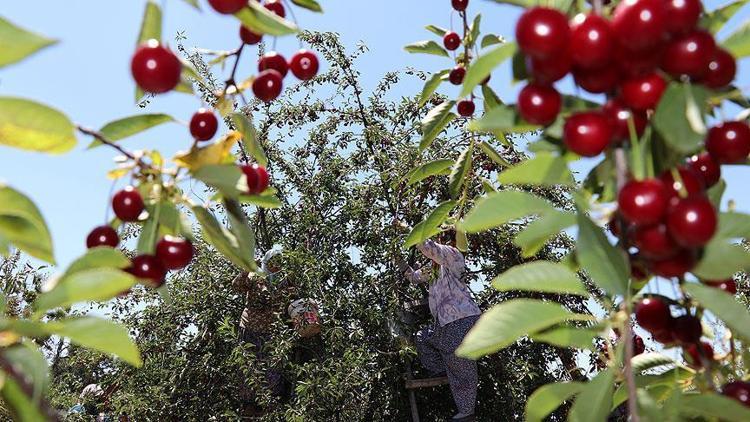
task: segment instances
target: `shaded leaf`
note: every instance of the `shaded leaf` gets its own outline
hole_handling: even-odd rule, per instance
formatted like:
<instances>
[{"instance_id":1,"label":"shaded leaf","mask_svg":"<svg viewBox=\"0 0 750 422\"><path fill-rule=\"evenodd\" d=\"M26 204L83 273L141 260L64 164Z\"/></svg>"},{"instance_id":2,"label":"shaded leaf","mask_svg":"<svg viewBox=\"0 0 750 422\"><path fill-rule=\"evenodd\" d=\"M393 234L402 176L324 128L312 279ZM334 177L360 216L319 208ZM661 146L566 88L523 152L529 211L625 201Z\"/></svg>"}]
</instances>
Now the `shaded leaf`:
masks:
<instances>
[{"instance_id":1,"label":"shaded leaf","mask_svg":"<svg viewBox=\"0 0 750 422\"><path fill-rule=\"evenodd\" d=\"M568 420L572 422L605 421L610 411L614 389L615 373L611 368L607 368L596 375L589 383L585 384L578 394L568 416Z\"/></svg>"},{"instance_id":2,"label":"shaded leaf","mask_svg":"<svg viewBox=\"0 0 750 422\"><path fill-rule=\"evenodd\" d=\"M744 23L738 28L720 44L733 55L737 59L739 59L750 55L750 21Z\"/></svg>"},{"instance_id":3,"label":"shaded leaf","mask_svg":"<svg viewBox=\"0 0 750 422\"><path fill-rule=\"evenodd\" d=\"M599 331L591 329L580 328L563 326L555 328L533 335L531 340L547 343L558 347L569 348L573 348L585 350L595 350L593 339L599 335Z\"/></svg>"},{"instance_id":4,"label":"shaded leaf","mask_svg":"<svg viewBox=\"0 0 750 422\"><path fill-rule=\"evenodd\" d=\"M504 105L499 104L485 113L480 119L469 122L466 129L477 132L491 132L495 133L499 132L522 133L533 131L539 129L539 126L529 124L521 121L516 111L512 108Z\"/></svg>"},{"instance_id":5,"label":"shaded leaf","mask_svg":"<svg viewBox=\"0 0 750 422\"><path fill-rule=\"evenodd\" d=\"M570 212L548 211L544 215L528 224L522 231L517 234L513 241L515 245L521 248L523 257L528 258L533 256L552 238L556 236L563 230L575 224L576 222L576 215Z\"/></svg>"},{"instance_id":6,"label":"shaded leaf","mask_svg":"<svg viewBox=\"0 0 750 422\"><path fill-rule=\"evenodd\" d=\"M671 82L662 97L652 119L653 124L669 147L678 152L684 154L695 152L701 147L705 136L705 126L701 112L708 97L707 91L699 85L692 85L683 83ZM697 108L697 117L694 113Z\"/></svg>"},{"instance_id":7,"label":"shaded leaf","mask_svg":"<svg viewBox=\"0 0 750 422\"><path fill-rule=\"evenodd\" d=\"M470 144L459 156L452 168L449 177L449 191L452 198L456 198L459 196L466 181L466 178L472 165L472 160L473 144Z\"/></svg>"},{"instance_id":8,"label":"shaded leaf","mask_svg":"<svg viewBox=\"0 0 750 422\"><path fill-rule=\"evenodd\" d=\"M455 161L448 159L440 159L423 164L409 173L408 186L419 182L431 176L443 174L449 174L451 165L452 166Z\"/></svg>"},{"instance_id":9,"label":"shaded leaf","mask_svg":"<svg viewBox=\"0 0 750 422\"><path fill-rule=\"evenodd\" d=\"M703 14L699 25L714 34L719 32L727 21L733 17L749 0L737 0L726 4L714 10Z\"/></svg>"},{"instance_id":10,"label":"shaded leaf","mask_svg":"<svg viewBox=\"0 0 750 422\"><path fill-rule=\"evenodd\" d=\"M704 248L702 257L696 267L690 271L700 278L717 280L729 278L737 272L750 269L750 253L742 245L734 243L730 240L714 237Z\"/></svg>"},{"instance_id":11,"label":"shaded leaf","mask_svg":"<svg viewBox=\"0 0 750 422\"><path fill-rule=\"evenodd\" d=\"M504 167L509 167L512 165L508 161L503 158L490 144L484 141L480 141L478 144L479 148L484 152L486 156L496 163Z\"/></svg>"},{"instance_id":12,"label":"shaded leaf","mask_svg":"<svg viewBox=\"0 0 750 422\"><path fill-rule=\"evenodd\" d=\"M419 103L420 107L424 106L441 83L444 77L449 74L450 70L446 69L439 72L435 73L427 80L420 96Z\"/></svg>"},{"instance_id":13,"label":"shaded leaf","mask_svg":"<svg viewBox=\"0 0 750 422\"><path fill-rule=\"evenodd\" d=\"M240 133L236 131L232 131L225 135L220 139L208 146L204 147L193 146L189 152L181 152L174 156L174 160L179 166L187 168L194 172L204 166L234 163L235 158L231 152L234 145L239 141L241 137Z\"/></svg>"},{"instance_id":14,"label":"shaded leaf","mask_svg":"<svg viewBox=\"0 0 750 422\"><path fill-rule=\"evenodd\" d=\"M415 225L404 241L404 248L408 248L413 246L426 240L440 232L440 225L444 223L450 213L456 204L456 201L450 200L441 203L427 216L425 220Z\"/></svg>"},{"instance_id":15,"label":"shaded leaf","mask_svg":"<svg viewBox=\"0 0 750 422\"><path fill-rule=\"evenodd\" d=\"M315 0L291 0L292 2L293 3L303 8L316 12L323 12L323 10L319 3Z\"/></svg>"},{"instance_id":16,"label":"shaded leaf","mask_svg":"<svg viewBox=\"0 0 750 422\"><path fill-rule=\"evenodd\" d=\"M239 202L245 204L251 204L259 207L271 209L278 208L282 206L281 202L275 195L271 194L262 194L260 195L243 195L238 198Z\"/></svg>"},{"instance_id":17,"label":"shaded leaf","mask_svg":"<svg viewBox=\"0 0 750 422\"><path fill-rule=\"evenodd\" d=\"M148 0L146 4L136 45L140 44L151 39L161 41L162 35L162 12L160 6L153 0Z\"/></svg>"},{"instance_id":18,"label":"shaded leaf","mask_svg":"<svg viewBox=\"0 0 750 422\"><path fill-rule=\"evenodd\" d=\"M621 251L610 244L602 230L593 223L586 215L579 211L578 216L578 224L579 228L576 249L577 256L582 268L586 270L594 283L611 295L624 295L627 290L629 275L628 265Z\"/></svg>"},{"instance_id":19,"label":"shaded leaf","mask_svg":"<svg viewBox=\"0 0 750 422\"><path fill-rule=\"evenodd\" d=\"M214 246L219 252L236 265L248 271L253 271L257 270L257 264L253 261L248 261L243 257L239 251L239 243L236 237L228 230L221 225L216 219L206 208L199 206L194 206L192 210L196 218L200 223L202 232L207 242Z\"/></svg>"},{"instance_id":20,"label":"shaded leaf","mask_svg":"<svg viewBox=\"0 0 750 422\"><path fill-rule=\"evenodd\" d=\"M449 122L456 118L456 114L452 113L451 110L456 103L453 101L446 101L430 110L421 122L422 134L422 139L419 146L419 152L423 151L429 147L441 131L447 126Z\"/></svg>"},{"instance_id":21,"label":"shaded leaf","mask_svg":"<svg viewBox=\"0 0 750 422\"><path fill-rule=\"evenodd\" d=\"M746 339L750 339L750 314L745 306L739 303L734 296L720 289L696 283L686 283L683 288L705 308L709 310L725 322L735 335Z\"/></svg>"},{"instance_id":22,"label":"shaded leaf","mask_svg":"<svg viewBox=\"0 0 750 422\"><path fill-rule=\"evenodd\" d=\"M432 40L424 40L407 45L403 48L408 52L413 54L418 53L436 55L445 57L449 57L448 52L440 45L436 42Z\"/></svg>"},{"instance_id":23,"label":"shaded leaf","mask_svg":"<svg viewBox=\"0 0 750 422\"><path fill-rule=\"evenodd\" d=\"M492 45L504 43L505 41L504 39L494 34L488 34L483 37L480 44L481 48L485 48Z\"/></svg>"},{"instance_id":24,"label":"shaded leaf","mask_svg":"<svg viewBox=\"0 0 750 422\"><path fill-rule=\"evenodd\" d=\"M426 25L425 28L426 29L431 32L440 37L443 37L448 31L447 29L430 24L431 25Z\"/></svg>"},{"instance_id":25,"label":"shaded leaf","mask_svg":"<svg viewBox=\"0 0 750 422\"><path fill-rule=\"evenodd\" d=\"M650 352L648 353L643 353L632 358L631 365L633 372L637 374L656 367L666 365L675 365L677 362L672 358L663 354L654 352Z\"/></svg>"},{"instance_id":26,"label":"shaded leaf","mask_svg":"<svg viewBox=\"0 0 750 422\"><path fill-rule=\"evenodd\" d=\"M580 382L566 382L560 383L546 384L536 389L530 396L526 405L526 422L541 422L551 413L566 401L575 395L578 394L585 384Z\"/></svg>"},{"instance_id":27,"label":"shaded leaf","mask_svg":"<svg viewBox=\"0 0 750 422\"><path fill-rule=\"evenodd\" d=\"M126 268L130 265L130 261L120 250L108 247L98 247L89 250L81 257L75 260L67 269L61 280L65 280L67 276L69 276L75 273L87 270L99 268L111 268L122 269Z\"/></svg>"},{"instance_id":28,"label":"shaded leaf","mask_svg":"<svg viewBox=\"0 0 750 422\"><path fill-rule=\"evenodd\" d=\"M232 121L237 129L242 135L243 144L246 150L257 162L264 167L268 165L268 161L262 146L260 142L257 138L257 134L254 126L247 116L241 113L233 113L231 116Z\"/></svg>"},{"instance_id":29,"label":"shaded leaf","mask_svg":"<svg viewBox=\"0 0 750 422\"><path fill-rule=\"evenodd\" d=\"M236 165L232 164L227 164L223 165L207 165L200 168L193 173L193 177L218 190L224 197L235 198L248 191L247 180L240 168Z\"/></svg>"},{"instance_id":30,"label":"shaded leaf","mask_svg":"<svg viewBox=\"0 0 750 422\"><path fill-rule=\"evenodd\" d=\"M132 275L114 268L93 268L73 273L63 278L49 291L38 296L34 303L34 308L38 315L47 310L60 307L66 307L79 302L90 301L101 301L108 300L129 289L137 282Z\"/></svg>"},{"instance_id":31,"label":"shaded leaf","mask_svg":"<svg viewBox=\"0 0 750 422\"><path fill-rule=\"evenodd\" d=\"M69 318L44 324L49 333L68 338L72 342L88 348L96 350L106 354L111 354L136 367L140 367L142 363L138 348L129 336L126 328L106 319L91 317L83 317L79 318Z\"/></svg>"}]
</instances>

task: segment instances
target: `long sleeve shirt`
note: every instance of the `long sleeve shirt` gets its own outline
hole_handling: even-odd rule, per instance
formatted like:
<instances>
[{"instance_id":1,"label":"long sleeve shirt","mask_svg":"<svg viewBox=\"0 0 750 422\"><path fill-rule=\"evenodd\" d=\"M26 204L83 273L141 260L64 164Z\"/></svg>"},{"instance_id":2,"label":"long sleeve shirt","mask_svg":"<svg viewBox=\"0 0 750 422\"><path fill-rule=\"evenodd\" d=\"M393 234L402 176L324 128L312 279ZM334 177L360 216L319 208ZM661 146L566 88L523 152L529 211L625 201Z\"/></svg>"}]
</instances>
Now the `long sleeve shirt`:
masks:
<instances>
[{"instance_id":1,"label":"long sleeve shirt","mask_svg":"<svg viewBox=\"0 0 750 422\"><path fill-rule=\"evenodd\" d=\"M429 286L429 304L431 313L441 327L462 318L481 314L481 311L473 299L467 285L462 279L465 272L465 259L458 249L428 240L417 245L417 249L425 256L440 266L437 280ZM423 268L415 271L408 267L405 274L408 279L416 284L428 281L429 269Z\"/></svg>"}]
</instances>

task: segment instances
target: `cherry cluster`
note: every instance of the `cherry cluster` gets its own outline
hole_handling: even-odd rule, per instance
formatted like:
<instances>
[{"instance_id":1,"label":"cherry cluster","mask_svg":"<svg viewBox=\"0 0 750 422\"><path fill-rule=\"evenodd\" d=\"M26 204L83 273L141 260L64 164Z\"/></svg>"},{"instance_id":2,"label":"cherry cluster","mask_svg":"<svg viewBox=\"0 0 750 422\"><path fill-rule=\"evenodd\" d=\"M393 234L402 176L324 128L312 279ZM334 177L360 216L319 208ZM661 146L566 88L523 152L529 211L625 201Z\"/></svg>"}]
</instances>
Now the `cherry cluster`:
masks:
<instances>
[{"instance_id":1,"label":"cherry cluster","mask_svg":"<svg viewBox=\"0 0 750 422\"><path fill-rule=\"evenodd\" d=\"M470 61L470 57L468 53L463 58L463 62L460 62L449 72L448 79L452 85L462 85L466 72L466 65ZM461 36L454 31L447 31L443 36L443 44L446 49L450 51L455 51L461 46L463 41ZM463 99L457 102L457 111L460 116L465 117L471 117L474 113L476 108L473 99L473 94L471 99ZM466 10L468 6L469 0L451 0L452 6L454 10L460 13L462 17L465 16ZM485 84L490 80L489 75L481 84ZM464 28L465 32L468 29Z\"/></svg>"},{"instance_id":2,"label":"cherry cluster","mask_svg":"<svg viewBox=\"0 0 750 422\"><path fill-rule=\"evenodd\" d=\"M715 90L731 84L736 72L735 60L730 53L717 46L711 34L697 27L702 9L701 0L624 0L616 7L611 20L594 13L576 15L570 22L564 14L554 9L539 7L529 9L521 16L516 27L516 39L524 57L530 81L519 93L517 105L520 116L530 123L547 126L555 121L561 109L562 99L553 84L571 72L577 85L588 92L609 94L610 99L601 110L574 113L565 120L563 142L569 150L586 157L597 156L607 148L629 140L628 121L632 119L638 136L643 133L650 113L657 106L670 78L687 78Z\"/></svg>"},{"instance_id":3,"label":"cherry cluster","mask_svg":"<svg viewBox=\"0 0 750 422\"><path fill-rule=\"evenodd\" d=\"M155 255L145 254L135 256L131 261L131 266L125 270L137 278L144 281L149 285L156 287L163 285L168 270L178 270L188 265L192 259L194 252L193 244L187 239L166 235L159 240L155 247ZM116 193L112 199L112 208L117 218L124 222L133 222L138 221L145 208L145 204L141 195L134 187L128 186ZM88 248L105 247L118 247L120 240L118 234L114 228L108 225L103 225L93 229L87 237L86 242Z\"/></svg>"},{"instance_id":4,"label":"cherry cluster","mask_svg":"<svg viewBox=\"0 0 750 422\"><path fill-rule=\"evenodd\" d=\"M157 40L152 39L145 42L138 47L131 60L131 70L133 77L137 84L143 91L155 94L165 93L172 90L179 84L182 70L182 64L177 56L167 47L163 45ZM271 101L279 96L282 90L282 80L290 70L299 80L308 80L313 78L319 70L319 62L317 56L311 51L302 48L292 56L289 62L277 52L266 53L258 62L258 69L259 73L252 82L252 89L256 97L267 102ZM210 5L220 14L233 14L247 6L247 0L209 0ZM258 44L262 39L262 34L258 34L241 25L240 30L240 37L244 44ZM286 17L286 11L280 0L268 0L262 5L267 9L282 18Z\"/></svg>"}]
</instances>

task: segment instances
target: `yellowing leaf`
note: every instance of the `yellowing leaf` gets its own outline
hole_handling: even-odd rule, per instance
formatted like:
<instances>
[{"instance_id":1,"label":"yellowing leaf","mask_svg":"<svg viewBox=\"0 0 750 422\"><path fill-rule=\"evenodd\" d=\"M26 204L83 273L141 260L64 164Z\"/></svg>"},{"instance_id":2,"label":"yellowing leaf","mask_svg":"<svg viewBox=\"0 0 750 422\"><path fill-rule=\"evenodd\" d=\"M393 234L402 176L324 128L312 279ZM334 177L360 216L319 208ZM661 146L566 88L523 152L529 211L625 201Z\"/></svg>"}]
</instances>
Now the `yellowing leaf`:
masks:
<instances>
[{"instance_id":1,"label":"yellowing leaf","mask_svg":"<svg viewBox=\"0 0 750 422\"><path fill-rule=\"evenodd\" d=\"M0 144L27 150L51 153L60 153L67 152L75 146L77 141L75 136L73 123L63 114L59 111L39 103L27 99L7 97L0 97Z\"/></svg>"},{"instance_id":2,"label":"yellowing leaf","mask_svg":"<svg viewBox=\"0 0 750 422\"><path fill-rule=\"evenodd\" d=\"M173 159L179 166L187 168L192 171L194 171L206 165L216 165L230 163L234 161L231 151L233 147L241 138L241 134L235 130L225 135L213 144L206 147L198 147L194 146L189 152L178 153Z\"/></svg>"}]
</instances>

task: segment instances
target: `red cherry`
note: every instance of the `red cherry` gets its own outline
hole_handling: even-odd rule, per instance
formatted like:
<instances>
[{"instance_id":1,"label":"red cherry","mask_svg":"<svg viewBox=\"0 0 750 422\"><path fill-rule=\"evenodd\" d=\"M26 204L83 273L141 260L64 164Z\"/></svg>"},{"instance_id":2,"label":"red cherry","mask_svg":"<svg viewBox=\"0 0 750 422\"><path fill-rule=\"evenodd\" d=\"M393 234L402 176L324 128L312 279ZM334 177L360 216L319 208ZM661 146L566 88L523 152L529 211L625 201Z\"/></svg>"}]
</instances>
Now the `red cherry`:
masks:
<instances>
[{"instance_id":1,"label":"red cherry","mask_svg":"<svg viewBox=\"0 0 750 422\"><path fill-rule=\"evenodd\" d=\"M733 295L737 292L736 286L736 282L732 279L726 279L728 280L723 280L705 281L705 283L711 286L722 290Z\"/></svg>"},{"instance_id":2,"label":"red cherry","mask_svg":"<svg viewBox=\"0 0 750 422\"><path fill-rule=\"evenodd\" d=\"M720 166L711 156L707 151L700 154L692 156L688 161L687 165L700 177L703 182L705 187L710 187L716 184L720 180L721 174Z\"/></svg>"},{"instance_id":3,"label":"red cherry","mask_svg":"<svg viewBox=\"0 0 750 422\"><path fill-rule=\"evenodd\" d=\"M651 334L654 340L665 345L671 344L675 342L673 334L670 329L665 329L667 330L657 332Z\"/></svg>"},{"instance_id":4,"label":"red cherry","mask_svg":"<svg viewBox=\"0 0 750 422\"><path fill-rule=\"evenodd\" d=\"M750 407L750 383L742 381L736 381L726 384L722 389L722 395L733 398L747 407Z\"/></svg>"},{"instance_id":5,"label":"red cherry","mask_svg":"<svg viewBox=\"0 0 750 422\"><path fill-rule=\"evenodd\" d=\"M293 55L289 63L289 66L294 76L301 80L309 80L317 75L319 68L319 62L317 57L313 51L302 49Z\"/></svg>"},{"instance_id":6,"label":"red cherry","mask_svg":"<svg viewBox=\"0 0 750 422\"><path fill-rule=\"evenodd\" d=\"M642 338L636 334L634 334L633 337L633 356L636 356L641 354L645 352L645 345Z\"/></svg>"},{"instance_id":7,"label":"red cherry","mask_svg":"<svg viewBox=\"0 0 750 422\"><path fill-rule=\"evenodd\" d=\"M567 118L563 129L563 140L567 148L579 155L586 157L593 157L598 155L605 150L610 143L612 138L613 131L609 121L603 113L597 112L582 112L571 115Z\"/></svg>"},{"instance_id":8,"label":"red cherry","mask_svg":"<svg viewBox=\"0 0 750 422\"><path fill-rule=\"evenodd\" d=\"M139 255L132 259L131 263L131 267L126 270L135 277L146 281L151 285L155 287L159 287L164 284L166 274L166 270L159 259L155 256L151 255Z\"/></svg>"},{"instance_id":9,"label":"red cherry","mask_svg":"<svg viewBox=\"0 0 750 422\"><path fill-rule=\"evenodd\" d=\"M660 177L660 178L667 188L670 198L670 204L676 203L683 195L682 190L684 189L687 196L694 196L702 193L705 187L705 186L701 178L690 168L681 166L681 167L676 168L681 180L676 180L671 170L664 172Z\"/></svg>"},{"instance_id":10,"label":"red cherry","mask_svg":"<svg viewBox=\"0 0 750 422\"><path fill-rule=\"evenodd\" d=\"M664 6L667 18L665 22L666 29L670 32L676 34L686 33L696 27L699 19L702 8L700 0L668 0L664 2Z\"/></svg>"},{"instance_id":11,"label":"red cherry","mask_svg":"<svg viewBox=\"0 0 750 422\"><path fill-rule=\"evenodd\" d=\"M160 45L158 41L152 39L140 45L134 54L131 61L131 71L134 79L139 87L144 91L157 94L167 92L175 88L180 81L180 77L182 69L182 64L175 54L168 48Z\"/></svg>"},{"instance_id":12,"label":"red cherry","mask_svg":"<svg viewBox=\"0 0 750 422\"><path fill-rule=\"evenodd\" d=\"M666 35L665 24L668 18L665 14L663 0L624 0L615 9L612 21L613 32L621 44L631 50L642 50L650 48L662 41Z\"/></svg>"},{"instance_id":13,"label":"red cherry","mask_svg":"<svg viewBox=\"0 0 750 422\"><path fill-rule=\"evenodd\" d=\"M575 16L571 23L570 42L570 48L574 65L583 68L599 68L603 67L609 63L613 57L614 39L609 21L595 14L580 14Z\"/></svg>"},{"instance_id":14,"label":"red cherry","mask_svg":"<svg viewBox=\"0 0 750 422\"><path fill-rule=\"evenodd\" d=\"M575 68L573 73L576 84L586 91L597 94L602 93L608 93L614 91L620 81L620 72L616 66L606 66L602 68L589 69Z\"/></svg>"},{"instance_id":15,"label":"red cherry","mask_svg":"<svg viewBox=\"0 0 750 422\"><path fill-rule=\"evenodd\" d=\"M702 83L706 86L713 89L719 89L729 85L735 78L737 68L735 58L726 50L717 47L713 57L709 63L706 71L701 80Z\"/></svg>"},{"instance_id":16,"label":"red cherry","mask_svg":"<svg viewBox=\"0 0 750 422\"><path fill-rule=\"evenodd\" d=\"M667 72L674 76L685 75L695 79L700 77L706 73L709 65L716 52L716 45L712 35L702 30L697 30L672 40L668 43L663 57L661 66Z\"/></svg>"},{"instance_id":17,"label":"red cherry","mask_svg":"<svg viewBox=\"0 0 750 422\"><path fill-rule=\"evenodd\" d=\"M560 55L550 58L542 59L526 56L526 67L528 72L532 77L535 82L544 85L549 85L561 79L570 72L572 64L569 53L561 53Z\"/></svg>"},{"instance_id":18,"label":"red cherry","mask_svg":"<svg viewBox=\"0 0 750 422\"><path fill-rule=\"evenodd\" d=\"M460 65L455 67L450 71L449 76L449 80L452 84L457 85L461 85L463 82L466 73L466 69Z\"/></svg>"},{"instance_id":19,"label":"red cherry","mask_svg":"<svg viewBox=\"0 0 750 422\"><path fill-rule=\"evenodd\" d=\"M87 237L86 244L89 249L101 246L107 246L115 249L119 243L119 237L115 229L110 226L105 225L103 226L99 226L93 229Z\"/></svg>"},{"instance_id":20,"label":"red cherry","mask_svg":"<svg viewBox=\"0 0 750 422\"><path fill-rule=\"evenodd\" d=\"M653 72L649 74L625 80L621 86L621 91L623 103L632 109L638 111L645 111L656 107L666 87L666 81L657 73Z\"/></svg>"},{"instance_id":21,"label":"red cherry","mask_svg":"<svg viewBox=\"0 0 750 422\"><path fill-rule=\"evenodd\" d=\"M247 5L247 0L208 0L213 9L219 13L224 14L234 14Z\"/></svg>"},{"instance_id":22,"label":"red cherry","mask_svg":"<svg viewBox=\"0 0 750 422\"><path fill-rule=\"evenodd\" d=\"M282 75L277 71L273 69L268 69L259 73L252 83L252 90L256 97L266 102L270 102L279 96L282 90Z\"/></svg>"},{"instance_id":23,"label":"red cherry","mask_svg":"<svg viewBox=\"0 0 750 422\"><path fill-rule=\"evenodd\" d=\"M175 270L183 268L188 265L193 258L194 250L192 243L188 240L167 235L160 240L156 246L156 256L167 270Z\"/></svg>"},{"instance_id":24,"label":"red cherry","mask_svg":"<svg viewBox=\"0 0 750 422\"><path fill-rule=\"evenodd\" d=\"M122 221L127 222L131 222L136 221L144 209L144 203L142 198L138 191L133 186L128 186L114 195L112 201L112 207L116 216Z\"/></svg>"},{"instance_id":25,"label":"red cherry","mask_svg":"<svg viewBox=\"0 0 750 422\"><path fill-rule=\"evenodd\" d=\"M460 12L465 10L468 6L469 0L451 0L451 2L453 9Z\"/></svg>"},{"instance_id":26,"label":"red cherry","mask_svg":"<svg viewBox=\"0 0 750 422\"><path fill-rule=\"evenodd\" d=\"M706 142L706 148L713 159L722 164L730 164L741 163L745 161L750 153L750 128L746 123L739 121L727 121L719 124L713 127L709 130Z\"/></svg>"},{"instance_id":27,"label":"red cherry","mask_svg":"<svg viewBox=\"0 0 750 422\"><path fill-rule=\"evenodd\" d=\"M674 255L678 250L678 246L669 234L665 224L657 224L652 226L639 226L635 228L633 235L633 243L644 257L652 259L663 259Z\"/></svg>"},{"instance_id":28,"label":"red cherry","mask_svg":"<svg viewBox=\"0 0 750 422\"><path fill-rule=\"evenodd\" d=\"M443 38L443 42L444 46L447 50L452 51L458 49L461 44L461 37L457 33L452 31L448 31Z\"/></svg>"},{"instance_id":29,"label":"red cherry","mask_svg":"<svg viewBox=\"0 0 750 422\"><path fill-rule=\"evenodd\" d=\"M632 180L626 183L621 190L618 196L618 207L620 215L626 220L634 224L641 225L648 225L660 222L666 213L668 202L668 193L667 189L661 181L657 179L647 179L640 181Z\"/></svg>"},{"instance_id":30,"label":"red cherry","mask_svg":"<svg viewBox=\"0 0 750 422\"><path fill-rule=\"evenodd\" d=\"M252 31L243 25L240 25L240 37L242 41L246 44L252 45L257 44L262 40L262 34L258 34Z\"/></svg>"},{"instance_id":31,"label":"red cherry","mask_svg":"<svg viewBox=\"0 0 750 422\"><path fill-rule=\"evenodd\" d=\"M613 139L618 142L630 140L630 131L628 121L632 118L638 139L642 136L647 124L647 117L645 112L634 112L626 107L620 99L616 98L608 101L603 107L604 114L608 117L613 128Z\"/></svg>"},{"instance_id":32,"label":"red cherry","mask_svg":"<svg viewBox=\"0 0 750 422\"><path fill-rule=\"evenodd\" d=\"M203 141L211 139L216 133L218 126L218 119L212 111L201 107L192 117L190 123L190 130L191 134L196 140Z\"/></svg>"},{"instance_id":33,"label":"red cherry","mask_svg":"<svg viewBox=\"0 0 750 422\"><path fill-rule=\"evenodd\" d=\"M543 125L548 125L554 122L560 110L562 102L561 96L554 88L530 83L519 92L517 108L520 115L523 119L532 124Z\"/></svg>"},{"instance_id":34,"label":"red cherry","mask_svg":"<svg viewBox=\"0 0 750 422\"><path fill-rule=\"evenodd\" d=\"M644 75L652 72L660 65L665 48L665 44L661 43L653 46L647 50L634 52L618 44L615 47L614 52L615 62L619 71L624 77L631 78Z\"/></svg>"},{"instance_id":35,"label":"red cherry","mask_svg":"<svg viewBox=\"0 0 750 422\"><path fill-rule=\"evenodd\" d=\"M516 27L516 39L521 50L528 56L539 58L551 58L567 50L570 31L565 15L554 9L539 7L533 7L525 11L518 20Z\"/></svg>"},{"instance_id":36,"label":"red cherry","mask_svg":"<svg viewBox=\"0 0 750 422\"><path fill-rule=\"evenodd\" d=\"M248 194L260 194L268 188L269 182L269 176L265 168L257 164L254 163L250 165L244 165L240 167L246 177L248 188Z\"/></svg>"},{"instance_id":37,"label":"red cherry","mask_svg":"<svg viewBox=\"0 0 750 422\"><path fill-rule=\"evenodd\" d=\"M672 332L675 339L684 344L693 344L698 342L702 334L702 327L699 319L694 316L688 314L675 318L672 325Z\"/></svg>"},{"instance_id":38,"label":"red cherry","mask_svg":"<svg viewBox=\"0 0 750 422\"><path fill-rule=\"evenodd\" d=\"M710 241L714 234L718 224L716 211L710 201L704 197L691 197L681 199L669 209L666 220L669 231L674 240L679 244L685 247L691 248L703 246Z\"/></svg>"},{"instance_id":39,"label":"red cherry","mask_svg":"<svg viewBox=\"0 0 750 422\"><path fill-rule=\"evenodd\" d=\"M281 74L282 78L286 76L288 69L288 65L286 60L283 56L276 52L272 51L263 55L260 59L258 63L258 71L261 72L268 69L272 69L275 70Z\"/></svg>"},{"instance_id":40,"label":"red cherry","mask_svg":"<svg viewBox=\"0 0 750 422\"><path fill-rule=\"evenodd\" d=\"M267 0L263 6L281 18L285 18L286 14L285 13L285 9L283 5L280 0Z\"/></svg>"},{"instance_id":41,"label":"red cherry","mask_svg":"<svg viewBox=\"0 0 750 422\"><path fill-rule=\"evenodd\" d=\"M457 105L457 110L459 114L464 117L471 117L475 110L475 105L473 101L469 100L460 100Z\"/></svg>"},{"instance_id":42,"label":"red cherry","mask_svg":"<svg viewBox=\"0 0 750 422\"><path fill-rule=\"evenodd\" d=\"M678 277L682 276L693 268L696 263L695 253L691 250L682 249L673 256L658 260L654 260L649 263L649 268L655 275L667 278Z\"/></svg>"},{"instance_id":43,"label":"red cherry","mask_svg":"<svg viewBox=\"0 0 750 422\"><path fill-rule=\"evenodd\" d=\"M691 344L685 348L685 351L690 358L690 364L697 368L703 368L703 360L710 362L714 361L714 351L711 345L704 341L703 342Z\"/></svg>"},{"instance_id":44,"label":"red cherry","mask_svg":"<svg viewBox=\"0 0 750 422\"><path fill-rule=\"evenodd\" d=\"M635 307L635 318L639 325L646 330L653 333L669 330L672 318L668 303L657 297L648 297L641 300Z\"/></svg>"}]
</instances>

